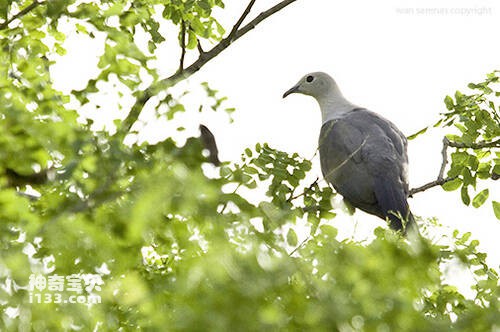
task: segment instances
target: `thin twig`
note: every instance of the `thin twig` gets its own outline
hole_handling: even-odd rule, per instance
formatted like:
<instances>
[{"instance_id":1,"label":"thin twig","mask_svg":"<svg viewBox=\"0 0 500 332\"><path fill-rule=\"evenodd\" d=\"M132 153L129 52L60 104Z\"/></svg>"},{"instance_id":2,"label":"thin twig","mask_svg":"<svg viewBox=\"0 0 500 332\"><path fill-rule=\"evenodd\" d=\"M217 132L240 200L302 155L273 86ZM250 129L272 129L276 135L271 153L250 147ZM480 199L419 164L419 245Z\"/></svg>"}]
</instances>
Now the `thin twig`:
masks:
<instances>
[{"instance_id":1,"label":"thin twig","mask_svg":"<svg viewBox=\"0 0 500 332\"><path fill-rule=\"evenodd\" d=\"M224 214L225 211L228 205L229 201L226 201L223 206L222 205L221 211L217 212L221 215ZM238 184L231 194L236 194L237 191L241 186L243 184L239 183Z\"/></svg>"},{"instance_id":2,"label":"thin twig","mask_svg":"<svg viewBox=\"0 0 500 332\"><path fill-rule=\"evenodd\" d=\"M446 183L455 179L457 177L449 177L442 179L438 179L434 181L432 181L419 187L409 190L409 197L411 197L415 194L419 192L422 192L426 190L436 186L440 186Z\"/></svg>"},{"instance_id":3,"label":"thin twig","mask_svg":"<svg viewBox=\"0 0 500 332\"><path fill-rule=\"evenodd\" d=\"M459 142L448 141L448 145L452 147L459 148L481 149L486 148L493 148L497 147L500 148L500 139L499 139L495 141L486 142L488 141L483 141L475 143L472 143L468 144Z\"/></svg>"},{"instance_id":4,"label":"thin twig","mask_svg":"<svg viewBox=\"0 0 500 332\"><path fill-rule=\"evenodd\" d=\"M265 11L260 13L260 14L247 24L236 32L232 41L233 41L239 38L257 26L257 25L270 16L281 10L297 0L284 0L272 7Z\"/></svg>"},{"instance_id":5,"label":"thin twig","mask_svg":"<svg viewBox=\"0 0 500 332\"><path fill-rule=\"evenodd\" d=\"M441 180L444 178L444 174L447 163L448 163L447 150L448 147L450 142L445 136L443 139L443 146L441 154L442 154L442 162L440 170L438 176L437 180Z\"/></svg>"},{"instance_id":6,"label":"thin twig","mask_svg":"<svg viewBox=\"0 0 500 332\"><path fill-rule=\"evenodd\" d=\"M293 250L289 253L289 255L290 257L306 243L311 237L309 234L306 239L305 239Z\"/></svg>"},{"instance_id":7,"label":"thin twig","mask_svg":"<svg viewBox=\"0 0 500 332\"><path fill-rule=\"evenodd\" d=\"M189 77L198 71L208 62L218 55L235 41L257 26L259 23L297 0L283 0L274 6L261 13L247 24L235 32L231 39L228 39L229 36L223 39L210 50L200 55L197 60L181 72L177 72L169 77L152 84L146 89L136 93L137 98L129 113L121 125L118 132L123 135L127 134L133 125L137 120L145 104L160 91L164 90Z\"/></svg>"},{"instance_id":8,"label":"thin twig","mask_svg":"<svg viewBox=\"0 0 500 332\"><path fill-rule=\"evenodd\" d=\"M308 190L312 190L312 189L316 184L317 186L318 180L319 182L319 177L317 177L315 181L310 185L306 188L304 188L303 192L294 196L293 194L293 190L290 196L287 200L287 202L290 202L300 197L305 195L307 189Z\"/></svg>"},{"instance_id":9,"label":"thin twig","mask_svg":"<svg viewBox=\"0 0 500 332\"><path fill-rule=\"evenodd\" d=\"M457 178L458 177L450 177L444 178L445 169L448 163L448 156L447 151L448 147L461 148L479 149L488 148L500 147L500 140L492 141L489 142L483 141L476 143L472 143L468 144L459 142L454 142L449 140L448 138L444 137L443 139L442 158L442 162L439 173L437 179L421 186L410 190L408 195L411 197L418 192L422 192L433 187L442 185ZM491 175L491 179L496 180L499 178L498 174L494 173Z\"/></svg>"},{"instance_id":10,"label":"thin twig","mask_svg":"<svg viewBox=\"0 0 500 332\"><path fill-rule=\"evenodd\" d=\"M197 37L197 49L199 53L199 56L202 57L203 57L203 56L206 52L204 51L202 47L199 39Z\"/></svg>"},{"instance_id":11,"label":"thin twig","mask_svg":"<svg viewBox=\"0 0 500 332\"><path fill-rule=\"evenodd\" d=\"M186 24L184 20L182 20L181 23L181 29L180 34L181 34L180 38L181 50L180 65L179 63L178 73L182 73L182 72L184 69L184 63L186 52L186 44L185 40L186 36L186 31L185 26Z\"/></svg>"},{"instance_id":12,"label":"thin twig","mask_svg":"<svg viewBox=\"0 0 500 332\"><path fill-rule=\"evenodd\" d=\"M251 0L240 17L236 23L233 27L227 38L227 39L231 41L237 32L243 22L250 12L256 0Z\"/></svg>"},{"instance_id":13,"label":"thin twig","mask_svg":"<svg viewBox=\"0 0 500 332\"><path fill-rule=\"evenodd\" d=\"M3 30L7 28L10 23L19 18L27 14L41 4L38 0L34 0L31 4L26 7L1 24L0 25L0 30Z\"/></svg>"}]
</instances>

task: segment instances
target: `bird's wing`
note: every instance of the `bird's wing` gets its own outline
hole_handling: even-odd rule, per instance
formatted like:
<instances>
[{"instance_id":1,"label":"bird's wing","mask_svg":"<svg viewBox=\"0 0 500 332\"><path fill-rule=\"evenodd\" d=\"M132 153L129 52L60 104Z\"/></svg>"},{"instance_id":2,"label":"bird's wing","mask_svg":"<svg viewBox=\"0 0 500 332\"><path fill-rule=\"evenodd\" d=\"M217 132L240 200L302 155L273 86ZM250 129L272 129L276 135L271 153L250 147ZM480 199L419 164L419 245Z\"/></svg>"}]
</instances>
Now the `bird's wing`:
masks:
<instances>
[{"instance_id":1,"label":"bird's wing","mask_svg":"<svg viewBox=\"0 0 500 332\"><path fill-rule=\"evenodd\" d=\"M359 208L367 212L383 217L382 211L377 208L377 201L372 189L373 185L373 179L367 169L367 165L363 161L363 149L367 142L365 133L342 117L341 119L329 121L322 125L319 141L319 146L321 167L324 178L350 203L355 207Z\"/></svg>"},{"instance_id":2,"label":"bird's wing","mask_svg":"<svg viewBox=\"0 0 500 332\"><path fill-rule=\"evenodd\" d=\"M348 113L340 119L327 122L322 127L319 144L322 172L326 179L354 206L383 218L389 216L388 211L399 211L403 216L408 213L406 172L407 168L406 139L393 124L374 113L366 110L355 110ZM399 225L394 225L393 228L401 228L399 220Z\"/></svg>"},{"instance_id":3,"label":"bird's wing","mask_svg":"<svg viewBox=\"0 0 500 332\"><path fill-rule=\"evenodd\" d=\"M358 114L355 112L352 114L354 118L364 118L364 122L369 121L375 125L371 132L383 142L373 141L374 149L369 149L366 151L377 151L380 152L368 158L378 164L384 164L388 162L395 167L392 175L397 176L403 185L405 193L408 196L408 165L407 144L407 140L405 136L393 123L388 120L383 118L377 114L369 111L365 111ZM374 170L379 170L379 168L374 168Z\"/></svg>"}]
</instances>

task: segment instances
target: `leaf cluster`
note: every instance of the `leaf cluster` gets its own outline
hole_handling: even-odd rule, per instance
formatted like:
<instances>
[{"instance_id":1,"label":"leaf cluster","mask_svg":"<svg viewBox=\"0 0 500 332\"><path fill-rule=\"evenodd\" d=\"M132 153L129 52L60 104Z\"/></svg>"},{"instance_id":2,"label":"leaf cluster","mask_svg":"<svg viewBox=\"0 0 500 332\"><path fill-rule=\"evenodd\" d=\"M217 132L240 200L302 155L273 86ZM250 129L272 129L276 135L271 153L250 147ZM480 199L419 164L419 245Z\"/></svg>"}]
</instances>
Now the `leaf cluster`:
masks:
<instances>
[{"instance_id":1,"label":"leaf cluster","mask_svg":"<svg viewBox=\"0 0 500 332\"><path fill-rule=\"evenodd\" d=\"M447 127L452 126L458 129L458 134L447 134L448 146L455 148L451 155L451 163L448 176L455 179L443 185L444 189L448 191L460 189L462 202L466 205L472 204L476 209L484 204L489 196L489 189L483 189L477 192L477 184L478 180L497 179L500 173L500 112L497 99L500 95L499 86L499 71L489 73L483 82L477 83L471 83L467 86L472 90L472 94L465 94L459 91L455 93L454 98L446 96L444 101L448 111L442 115L441 125ZM497 216L499 217L498 202L493 201L493 207ZM475 195L472 199L470 189L476 191Z\"/></svg>"},{"instance_id":2,"label":"leaf cluster","mask_svg":"<svg viewBox=\"0 0 500 332\"><path fill-rule=\"evenodd\" d=\"M69 100L90 105L105 83L117 81L134 94L146 76L154 82L159 76L151 62L158 45L169 40L160 29L165 20L179 27L184 24L189 37L186 47L195 47L194 39L218 40L223 32L213 16L213 7L224 7L218 0L180 1L99 1L85 2L52 0L48 1L0 1L0 58L5 66L0 68L0 125L3 133L0 142L0 283L0 330L107 330L196 331L244 330L387 331L489 330L499 326L499 287L497 270L490 267L471 234L452 234L446 246L421 239L412 243L385 228L377 228L371 243L341 238L330 220L336 216L331 204L332 190L323 183L309 179L311 161L262 143L244 151L240 161L223 164L216 173L203 154L204 146L198 137L191 137L181 144L170 137L158 143L125 144L122 135L96 130L69 105ZM57 54L64 54L64 35L58 28L66 18L79 33L95 39L104 34L98 73L83 89L66 95L54 88L49 68ZM103 280L100 304L31 303L27 283L32 273L47 275L98 274ZM456 137L458 144L492 143L498 133L488 123L496 120L490 104L463 96L453 103L453 113L446 116L469 129L471 121L483 121L475 131ZM479 178L480 170L494 174L496 158L473 147L464 149L468 156L457 154L450 172L458 167L461 186L474 186L464 174ZM474 273L473 300L445 281L443 264L458 260L465 271ZM158 105L165 107L168 121L178 112L194 112L171 94L145 89L148 96L159 97ZM204 87L214 110L219 111L225 99L206 83ZM147 48L141 48L135 38L140 29L151 38ZM28 181L42 174L48 174L45 181ZM485 194L471 201L479 206ZM493 82L480 87L486 93ZM480 104L476 109L470 100ZM489 161L489 168L480 165Z\"/></svg>"}]
</instances>

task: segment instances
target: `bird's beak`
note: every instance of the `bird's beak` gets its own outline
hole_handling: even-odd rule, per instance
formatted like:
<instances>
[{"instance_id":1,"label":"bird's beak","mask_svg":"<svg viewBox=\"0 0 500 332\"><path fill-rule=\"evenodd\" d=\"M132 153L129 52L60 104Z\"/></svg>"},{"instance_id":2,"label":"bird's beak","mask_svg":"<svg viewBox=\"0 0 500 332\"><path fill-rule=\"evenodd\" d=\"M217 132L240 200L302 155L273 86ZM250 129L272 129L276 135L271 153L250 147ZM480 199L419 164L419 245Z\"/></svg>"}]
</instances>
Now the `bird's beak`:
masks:
<instances>
[{"instance_id":1,"label":"bird's beak","mask_svg":"<svg viewBox=\"0 0 500 332\"><path fill-rule=\"evenodd\" d=\"M295 93L299 92L299 87L300 85L298 84L296 85L287 91L283 94L283 98L284 98L293 93Z\"/></svg>"}]
</instances>

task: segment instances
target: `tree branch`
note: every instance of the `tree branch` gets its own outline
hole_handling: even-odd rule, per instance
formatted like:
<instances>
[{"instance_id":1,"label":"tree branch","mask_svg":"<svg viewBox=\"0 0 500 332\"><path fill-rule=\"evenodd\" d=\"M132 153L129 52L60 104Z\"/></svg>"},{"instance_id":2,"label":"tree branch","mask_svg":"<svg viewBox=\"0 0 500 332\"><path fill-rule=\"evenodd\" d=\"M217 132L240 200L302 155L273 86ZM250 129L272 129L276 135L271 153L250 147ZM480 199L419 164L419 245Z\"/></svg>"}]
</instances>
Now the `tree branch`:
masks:
<instances>
[{"instance_id":1,"label":"tree branch","mask_svg":"<svg viewBox=\"0 0 500 332\"><path fill-rule=\"evenodd\" d=\"M443 146L441 154L442 154L442 162L440 170L438 176L437 180L441 180L444 178L444 174L447 163L448 163L447 150L448 147L450 142L445 136L443 139Z\"/></svg>"},{"instance_id":2,"label":"tree branch","mask_svg":"<svg viewBox=\"0 0 500 332\"><path fill-rule=\"evenodd\" d=\"M411 197L418 192L422 192L426 190L436 186L440 186L446 183L455 179L457 177L450 177L444 178L444 174L446 167L448 163L448 158L447 151L448 147L477 149L488 148L500 147L500 139L495 141L491 141L489 142L483 141L476 143L467 144L459 142L454 142L449 140L448 138L444 137L443 139L442 158L442 162L439 173L437 179L421 186L416 188L411 189L409 192L409 197ZM496 180L500 177L497 173L491 173L491 179Z\"/></svg>"},{"instance_id":3,"label":"tree branch","mask_svg":"<svg viewBox=\"0 0 500 332\"><path fill-rule=\"evenodd\" d=\"M482 142L468 144L464 143L450 141L445 138L448 142L448 146L454 147L457 148L468 148L475 149L492 148L499 147L500 149L500 139L493 141L488 142L486 141L480 141Z\"/></svg>"},{"instance_id":4,"label":"tree branch","mask_svg":"<svg viewBox=\"0 0 500 332\"><path fill-rule=\"evenodd\" d=\"M283 0L274 6L263 12L244 26L236 30L234 34L224 38L209 51L201 53L197 60L181 72L177 72L171 76L154 83L144 90L136 93L136 101L129 113L122 123L117 134L126 135L137 120L143 108L150 98L154 96L160 91L165 90L183 80L189 77L198 71L208 62L218 55L235 41L257 26L259 23L297 0ZM242 15L241 17L245 18L247 15Z\"/></svg>"},{"instance_id":5,"label":"tree branch","mask_svg":"<svg viewBox=\"0 0 500 332\"><path fill-rule=\"evenodd\" d=\"M201 57L205 54L203 53L206 53L203 49L201 45L200 41L197 37L197 49L199 53L200 58Z\"/></svg>"},{"instance_id":6,"label":"tree branch","mask_svg":"<svg viewBox=\"0 0 500 332\"><path fill-rule=\"evenodd\" d=\"M411 189L409 192L409 197L411 197L415 194L419 192L422 192L426 190L436 186L440 186L446 183L455 179L457 177L448 177L446 178L438 179L434 181L432 181L419 187Z\"/></svg>"},{"instance_id":7,"label":"tree branch","mask_svg":"<svg viewBox=\"0 0 500 332\"><path fill-rule=\"evenodd\" d=\"M8 19L0 25L0 30L3 30L7 28L10 23L19 18L27 14L41 4L38 0L34 0L32 3L14 15L9 19Z\"/></svg>"},{"instance_id":8,"label":"tree branch","mask_svg":"<svg viewBox=\"0 0 500 332\"><path fill-rule=\"evenodd\" d=\"M181 23L181 29L180 34L181 34L180 38L181 50L181 54L179 66L178 71L180 73L183 71L184 67L184 62L186 51L186 46L185 42L186 32L185 26L186 24L184 20L182 20Z\"/></svg>"},{"instance_id":9,"label":"tree branch","mask_svg":"<svg viewBox=\"0 0 500 332\"><path fill-rule=\"evenodd\" d=\"M233 27L227 38L227 39L231 41L237 32L243 22L250 12L256 0L251 0L240 17L236 23Z\"/></svg>"},{"instance_id":10,"label":"tree branch","mask_svg":"<svg viewBox=\"0 0 500 332\"><path fill-rule=\"evenodd\" d=\"M236 32L233 41L239 38L248 32L256 27L257 25L270 16L281 10L297 0L284 0L274 6L263 12L262 12L255 18L243 27Z\"/></svg>"},{"instance_id":11,"label":"tree branch","mask_svg":"<svg viewBox=\"0 0 500 332\"><path fill-rule=\"evenodd\" d=\"M309 234L301 243L288 254L290 257L298 250L304 246L304 245L311 237Z\"/></svg>"},{"instance_id":12,"label":"tree branch","mask_svg":"<svg viewBox=\"0 0 500 332\"><path fill-rule=\"evenodd\" d=\"M35 173L29 174L23 174L19 173L15 170L10 168L5 168L5 175L7 179L7 186L12 187L21 187L27 185L39 185L44 184L53 178L55 171L52 169L45 169Z\"/></svg>"},{"instance_id":13,"label":"tree branch","mask_svg":"<svg viewBox=\"0 0 500 332\"><path fill-rule=\"evenodd\" d=\"M299 194L295 195L294 194L294 190L297 188L294 188L290 195L290 196L287 200L287 202L290 202L300 197L305 195L307 190L312 190L313 187L318 184L319 178L317 177L315 181L312 183Z\"/></svg>"}]
</instances>

